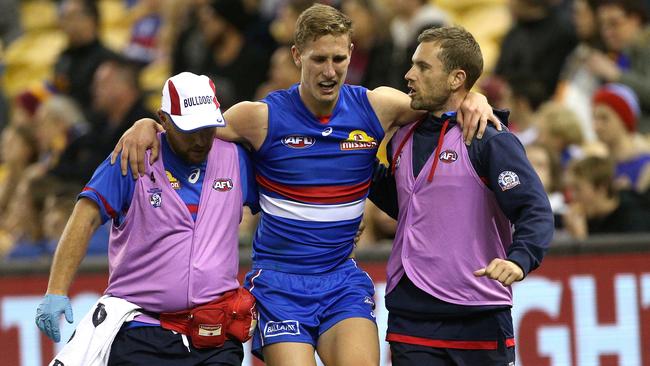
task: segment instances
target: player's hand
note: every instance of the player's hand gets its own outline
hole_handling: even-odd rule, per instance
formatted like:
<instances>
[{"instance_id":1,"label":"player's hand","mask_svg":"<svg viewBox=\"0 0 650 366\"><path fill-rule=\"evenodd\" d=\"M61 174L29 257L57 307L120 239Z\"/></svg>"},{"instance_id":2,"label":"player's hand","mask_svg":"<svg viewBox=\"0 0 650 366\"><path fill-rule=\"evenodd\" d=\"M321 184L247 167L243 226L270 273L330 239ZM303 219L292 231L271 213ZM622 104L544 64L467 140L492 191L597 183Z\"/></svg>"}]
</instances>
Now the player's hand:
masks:
<instances>
[{"instance_id":1,"label":"player's hand","mask_svg":"<svg viewBox=\"0 0 650 366\"><path fill-rule=\"evenodd\" d=\"M146 150L151 148L150 164L157 160L159 152L159 142L156 137L156 132L162 132L165 130L154 120L149 118L145 118L139 120L130 128L125 132L116 145L111 156L111 164L114 164L120 152L122 153L121 160L121 169L122 175L126 175L128 171L128 165L130 165L134 180L145 174L145 164L144 159Z\"/></svg>"},{"instance_id":2,"label":"player's hand","mask_svg":"<svg viewBox=\"0 0 650 366\"><path fill-rule=\"evenodd\" d=\"M466 145L470 145L475 134L478 139L481 139L487 126L488 121L492 123L497 130L501 131L502 127L499 119L494 113L485 96L478 93L470 92L463 101L457 113L457 120L463 130L463 137Z\"/></svg>"},{"instance_id":3,"label":"player's hand","mask_svg":"<svg viewBox=\"0 0 650 366\"><path fill-rule=\"evenodd\" d=\"M65 318L68 323L73 323L73 314L69 298L66 296L50 294L46 294L37 309L35 322L39 329L55 342L59 343L60 339L59 321L62 314L65 314Z\"/></svg>"},{"instance_id":4,"label":"player's hand","mask_svg":"<svg viewBox=\"0 0 650 366\"><path fill-rule=\"evenodd\" d=\"M362 220L358 229L357 233L355 234L354 241L355 246L356 246L360 239L362 234L365 229L366 225L364 221Z\"/></svg>"},{"instance_id":5,"label":"player's hand","mask_svg":"<svg viewBox=\"0 0 650 366\"><path fill-rule=\"evenodd\" d=\"M514 262L498 258L496 258L491 261L489 265L474 272L474 276L479 277L486 276L491 279L499 281L503 286L510 286L513 282L522 280L524 276L523 270Z\"/></svg>"}]
</instances>

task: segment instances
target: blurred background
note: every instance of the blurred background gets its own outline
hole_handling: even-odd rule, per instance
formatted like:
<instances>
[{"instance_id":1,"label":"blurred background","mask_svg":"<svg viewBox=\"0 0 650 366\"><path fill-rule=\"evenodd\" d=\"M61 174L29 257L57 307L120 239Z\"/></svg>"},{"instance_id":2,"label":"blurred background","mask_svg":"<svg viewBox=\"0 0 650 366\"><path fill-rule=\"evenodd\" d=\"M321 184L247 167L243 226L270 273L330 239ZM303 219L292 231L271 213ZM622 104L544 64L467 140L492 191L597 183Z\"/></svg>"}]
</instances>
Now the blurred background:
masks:
<instances>
[{"instance_id":1,"label":"blurred background","mask_svg":"<svg viewBox=\"0 0 650 366\"><path fill-rule=\"evenodd\" d=\"M650 365L650 49L649 0L335 0L322 2L338 7L354 21L354 48L346 82L372 88L385 84L406 91L405 77L420 31L431 26L458 24L472 32L482 47L486 68L474 91L485 94L494 107L511 110L509 128L519 137L549 196L556 219L555 241L549 256L539 271L515 287L515 313L518 335L518 361L526 365ZM287 88L301 77L289 54L296 17L315 1L295 0L0 0L0 352L11 365L46 365L55 349L33 327L33 312L45 289L50 261L78 193L127 128L138 118L151 117L159 106L161 86L170 75L186 70L213 78L223 110L241 100L259 100L272 90ZM366 262L381 295L384 278L383 266L394 235L396 223L368 202L364 219L366 228L357 246L361 260ZM94 235L74 293L79 295L78 318L83 312L84 296L94 300L105 286L108 227L103 226ZM242 263L245 268L256 219L248 213L241 224Z\"/></svg>"}]
</instances>

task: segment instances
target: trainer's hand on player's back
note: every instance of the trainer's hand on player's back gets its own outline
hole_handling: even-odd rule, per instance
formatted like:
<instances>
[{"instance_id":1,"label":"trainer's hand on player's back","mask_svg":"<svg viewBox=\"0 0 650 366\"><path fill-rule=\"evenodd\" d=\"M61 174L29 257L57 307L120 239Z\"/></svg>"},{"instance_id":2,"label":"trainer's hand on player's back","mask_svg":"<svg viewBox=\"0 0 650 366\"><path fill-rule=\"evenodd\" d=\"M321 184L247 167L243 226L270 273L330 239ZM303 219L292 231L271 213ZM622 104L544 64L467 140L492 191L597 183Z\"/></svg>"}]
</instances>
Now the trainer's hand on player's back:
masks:
<instances>
[{"instance_id":1,"label":"trainer's hand on player's back","mask_svg":"<svg viewBox=\"0 0 650 366\"><path fill-rule=\"evenodd\" d=\"M39 329L55 342L60 342L60 337L59 322L62 314L65 314L65 317L68 323L73 323L73 314L70 301L67 296L51 294L46 294L37 309L37 313L35 321Z\"/></svg>"},{"instance_id":2,"label":"trainer's hand on player's back","mask_svg":"<svg viewBox=\"0 0 650 366\"><path fill-rule=\"evenodd\" d=\"M145 166L144 159L146 150L151 148L150 164L157 160L160 148L158 139L156 137L157 132L164 132L164 128L154 120L149 118L145 118L137 121L132 127L128 129L120 139L114 149L111 156L111 164L114 164L121 151L121 169L122 175L126 175L128 171L128 165L130 165L134 180L145 174Z\"/></svg>"},{"instance_id":3,"label":"trainer's hand on player's back","mask_svg":"<svg viewBox=\"0 0 650 366\"><path fill-rule=\"evenodd\" d=\"M479 277L486 276L491 279L499 281L503 286L510 286L513 282L522 280L524 276L523 271L517 264L511 261L498 258L492 260L488 266L473 272L474 276Z\"/></svg>"}]
</instances>

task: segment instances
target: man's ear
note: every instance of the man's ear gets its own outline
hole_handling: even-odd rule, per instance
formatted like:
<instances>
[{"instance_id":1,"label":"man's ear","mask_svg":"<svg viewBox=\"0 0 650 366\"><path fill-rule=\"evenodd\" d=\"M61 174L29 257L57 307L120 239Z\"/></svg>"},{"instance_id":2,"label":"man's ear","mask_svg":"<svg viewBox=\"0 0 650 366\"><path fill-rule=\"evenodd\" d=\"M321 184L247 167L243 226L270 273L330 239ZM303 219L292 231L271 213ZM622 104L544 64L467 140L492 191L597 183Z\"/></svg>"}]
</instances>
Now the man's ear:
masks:
<instances>
[{"instance_id":1,"label":"man's ear","mask_svg":"<svg viewBox=\"0 0 650 366\"><path fill-rule=\"evenodd\" d=\"M158 117L161 124L165 130L168 130L169 126L169 124L168 115L160 109L158 109L157 112Z\"/></svg>"},{"instance_id":2,"label":"man's ear","mask_svg":"<svg viewBox=\"0 0 650 366\"><path fill-rule=\"evenodd\" d=\"M466 79L466 74L464 70L458 69L456 69L451 71L449 75L448 80L450 87L453 91L456 91L464 86Z\"/></svg>"},{"instance_id":3,"label":"man's ear","mask_svg":"<svg viewBox=\"0 0 650 366\"><path fill-rule=\"evenodd\" d=\"M301 56L300 52L296 46L297 45L292 45L291 50L292 57L295 65L300 68L301 66L301 60L300 56Z\"/></svg>"}]
</instances>

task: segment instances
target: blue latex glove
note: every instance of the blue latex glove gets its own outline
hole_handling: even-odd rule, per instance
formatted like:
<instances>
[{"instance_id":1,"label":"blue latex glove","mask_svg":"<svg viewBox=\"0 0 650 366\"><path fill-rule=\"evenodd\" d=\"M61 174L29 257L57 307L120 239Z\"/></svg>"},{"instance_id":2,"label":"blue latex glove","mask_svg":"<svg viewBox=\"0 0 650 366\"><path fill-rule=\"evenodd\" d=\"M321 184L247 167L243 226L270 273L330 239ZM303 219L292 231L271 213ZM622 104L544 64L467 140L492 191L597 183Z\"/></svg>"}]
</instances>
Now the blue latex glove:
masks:
<instances>
[{"instance_id":1,"label":"blue latex glove","mask_svg":"<svg viewBox=\"0 0 650 366\"><path fill-rule=\"evenodd\" d=\"M50 294L46 294L37 309L35 321L39 329L55 342L60 342L60 334L59 325L60 317L64 312L67 323L73 323L73 314L69 298L66 296Z\"/></svg>"}]
</instances>

